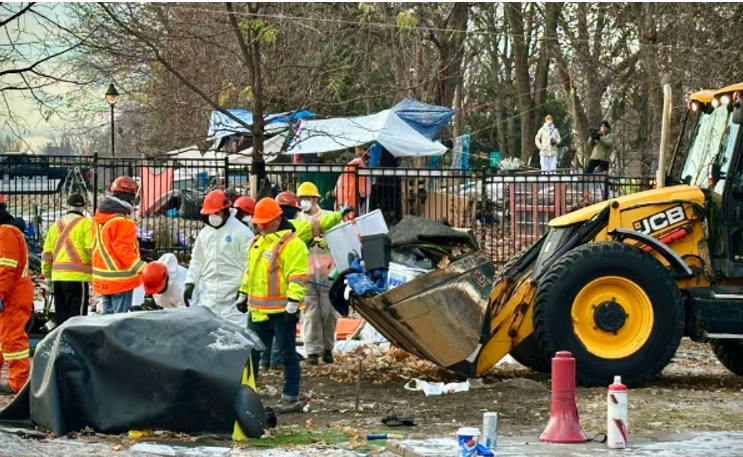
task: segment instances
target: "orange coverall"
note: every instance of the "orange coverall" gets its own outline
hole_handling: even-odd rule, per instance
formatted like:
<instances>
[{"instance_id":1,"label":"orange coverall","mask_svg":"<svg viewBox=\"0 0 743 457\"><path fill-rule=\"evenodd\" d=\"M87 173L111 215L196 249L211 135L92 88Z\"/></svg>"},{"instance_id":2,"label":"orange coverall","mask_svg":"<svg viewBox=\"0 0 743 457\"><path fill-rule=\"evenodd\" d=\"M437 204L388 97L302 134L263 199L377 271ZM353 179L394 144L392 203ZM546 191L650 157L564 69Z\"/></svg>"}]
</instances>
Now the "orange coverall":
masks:
<instances>
[{"instance_id":1,"label":"orange coverall","mask_svg":"<svg viewBox=\"0 0 743 457\"><path fill-rule=\"evenodd\" d=\"M29 275L26 243L22 233L15 227L8 225L0 225L0 298L4 310L0 314L0 368L6 361L9 368L9 385L13 391L18 392L28 380L30 370L28 337L25 330L33 305L33 295L34 287Z\"/></svg>"}]
</instances>

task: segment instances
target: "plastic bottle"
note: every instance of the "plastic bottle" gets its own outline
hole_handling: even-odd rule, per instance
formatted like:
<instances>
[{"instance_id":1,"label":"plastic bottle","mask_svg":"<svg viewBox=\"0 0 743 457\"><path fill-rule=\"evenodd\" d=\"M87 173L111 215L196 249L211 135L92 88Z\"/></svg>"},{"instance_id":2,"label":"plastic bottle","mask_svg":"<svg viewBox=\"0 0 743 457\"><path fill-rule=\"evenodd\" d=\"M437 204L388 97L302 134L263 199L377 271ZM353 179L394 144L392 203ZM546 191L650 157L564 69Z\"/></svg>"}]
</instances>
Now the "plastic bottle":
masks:
<instances>
[{"instance_id":1,"label":"plastic bottle","mask_svg":"<svg viewBox=\"0 0 743 457\"><path fill-rule=\"evenodd\" d=\"M621 376L615 376L613 384L608 387L607 402L607 446L610 448L623 448L627 447L628 424L628 394L627 387L621 383Z\"/></svg>"}]
</instances>

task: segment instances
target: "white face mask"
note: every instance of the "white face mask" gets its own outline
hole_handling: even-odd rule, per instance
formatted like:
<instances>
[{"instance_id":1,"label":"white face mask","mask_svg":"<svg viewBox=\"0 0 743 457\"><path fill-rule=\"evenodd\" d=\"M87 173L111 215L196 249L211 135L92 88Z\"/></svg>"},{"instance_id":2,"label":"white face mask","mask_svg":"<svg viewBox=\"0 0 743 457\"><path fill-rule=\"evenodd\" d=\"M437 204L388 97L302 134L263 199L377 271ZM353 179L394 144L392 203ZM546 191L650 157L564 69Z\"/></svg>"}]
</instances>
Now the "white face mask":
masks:
<instances>
[{"instance_id":1,"label":"white face mask","mask_svg":"<svg viewBox=\"0 0 743 457\"><path fill-rule=\"evenodd\" d=\"M214 227L217 227L221 225L224 219L220 215L212 214L213 215L209 215L208 220L210 225Z\"/></svg>"},{"instance_id":2,"label":"white face mask","mask_svg":"<svg viewBox=\"0 0 743 457\"><path fill-rule=\"evenodd\" d=\"M242 220L243 222L248 225L251 226L252 217L251 215L247 215L242 218Z\"/></svg>"},{"instance_id":3,"label":"white face mask","mask_svg":"<svg viewBox=\"0 0 743 457\"><path fill-rule=\"evenodd\" d=\"M300 204L303 212L307 212L311 209L312 205L312 203L308 200L301 200Z\"/></svg>"}]
</instances>

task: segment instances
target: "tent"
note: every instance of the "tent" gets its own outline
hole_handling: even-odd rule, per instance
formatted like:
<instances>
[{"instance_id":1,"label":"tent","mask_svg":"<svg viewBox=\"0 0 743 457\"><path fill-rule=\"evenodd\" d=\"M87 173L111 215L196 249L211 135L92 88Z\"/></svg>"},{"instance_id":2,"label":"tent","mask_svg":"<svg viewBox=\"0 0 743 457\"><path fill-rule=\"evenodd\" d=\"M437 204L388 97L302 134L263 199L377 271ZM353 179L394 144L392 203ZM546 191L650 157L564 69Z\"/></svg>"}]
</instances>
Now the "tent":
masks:
<instances>
[{"instance_id":1,"label":"tent","mask_svg":"<svg viewBox=\"0 0 743 457\"><path fill-rule=\"evenodd\" d=\"M313 154L337 151L374 142L378 142L391 153L397 157L426 156L443 155L447 148L439 143L432 141L417 131L392 110L385 110L378 113L366 116L320 120L301 120L286 154Z\"/></svg>"},{"instance_id":2,"label":"tent","mask_svg":"<svg viewBox=\"0 0 743 457\"><path fill-rule=\"evenodd\" d=\"M230 165L244 165L252 163L251 156L253 151L252 147L236 153L228 153L210 148L203 156L196 146L192 146L185 148L172 151L165 154L174 159L188 160L199 159L205 159L222 160L227 157ZM278 156L282 146L286 139L286 134L282 133L274 136L264 141L264 160L269 163L273 161Z\"/></svg>"},{"instance_id":3,"label":"tent","mask_svg":"<svg viewBox=\"0 0 743 457\"><path fill-rule=\"evenodd\" d=\"M207 136L207 140L218 140L225 137L240 134L250 133L246 128L223 113L218 111L213 111L211 115ZM307 111L299 111L297 112L287 112L271 114L264 116L266 125L264 130L266 134L272 134L289 128L300 119L314 118L314 113ZM228 112L241 120L248 125L252 125L253 121L253 115L251 111L240 109L229 109Z\"/></svg>"},{"instance_id":4,"label":"tent","mask_svg":"<svg viewBox=\"0 0 743 457\"><path fill-rule=\"evenodd\" d=\"M426 138L431 139L449 122L455 113L454 109L424 103L414 98L406 97L391 109L399 117Z\"/></svg>"}]
</instances>

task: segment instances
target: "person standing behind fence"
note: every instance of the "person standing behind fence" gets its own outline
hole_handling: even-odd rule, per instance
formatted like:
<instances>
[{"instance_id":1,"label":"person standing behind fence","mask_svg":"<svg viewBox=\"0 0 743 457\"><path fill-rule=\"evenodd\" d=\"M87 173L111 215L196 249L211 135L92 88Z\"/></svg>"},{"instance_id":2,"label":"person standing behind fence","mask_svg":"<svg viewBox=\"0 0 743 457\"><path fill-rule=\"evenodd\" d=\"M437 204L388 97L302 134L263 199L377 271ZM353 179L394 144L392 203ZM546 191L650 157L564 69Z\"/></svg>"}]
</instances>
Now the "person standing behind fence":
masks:
<instances>
[{"instance_id":1,"label":"person standing behind fence","mask_svg":"<svg viewBox=\"0 0 743 457\"><path fill-rule=\"evenodd\" d=\"M68 212L49 227L42 252L42 273L46 278L48 289L54 292L55 314L55 322L57 326L62 325L68 318L81 315L86 315L89 304L89 284L92 279L92 262L90 257L92 246L92 229L93 221L84 215L86 201L82 195L76 193L69 196L67 200Z\"/></svg>"},{"instance_id":2,"label":"person standing behind fence","mask_svg":"<svg viewBox=\"0 0 743 457\"><path fill-rule=\"evenodd\" d=\"M19 392L28 379L30 370L29 349L28 337L25 330L33 305L33 295L34 287L29 274L27 247L23 233L14 225L15 219L6 211L4 199L0 194L0 360L0 369L6 361L8 365L8 384L0 384L0 394L11 395Z\"/></svg>"},{"instance_id":3,"label":"person standing behind fence","mask_svg":"<svg viewBox=\"0 0 743 457\"><path fill-rule=\"evenodd\" d=\"M366 167L365 161L368 156L366 151L360 147L355 147L355 158L348 163L344 168L336 183L335 193L337 208L348 206L359 211L370 191L371 187L371 181L369 176L361 177L356 173L357 168L362 168Z\"/></svg>"},{"instance_id":4,"label":"person standing behind fence","mask_svg":"<svg viewBox=\"0 0 743 457\"><path fill-rule=\"evenodd\" d=\"M185 281L184 300L186 306L190 306L196 285L202 280L204 285L199 298L200 305L210 308L213 312L226 320L244 328L247 323L246 318L234 308L235 299L238 293L245 271L249 246L253 237L252 231L245 225L237 220L232 210L232 202L222 190L213 190L206 195L200 212L206 223L197 236Z\"/></svg>"},{"instance_id":5,"label":"person standing behind fence","mask_svg":"<svg viewBox=\"0 0 743 457\"><path fill-rule=\"evenodd\" d=\"M609 167L609 162L612 149L614 145L614 137L611 131L609 122L604 120L597 131L593 130L589 139L589 144L593 149L589 161L585 170L585 174L590 174L597 170L600 172L607 172Z\"/></svg>"},{"instance_id":6,"label":"person standing behind fence","mask_svg":"<svg viewBox=\"0 0 743 457\"><path fill-rule=\"evenodd\" d=\"M334 363L333 352L335 342L336 318L335 311L329 299L330 282L327 278L334 267L333 261L324 238L316 235L309 249L308 282L306 287L303 335L307 356L307 364L317 366L321 355L324 363L329 364ZM310 182L305 182L299 186L297 194L300 200L301 211L297 216L297 220L308 221L318 224L321 217L331 213L321 209L318 205L320 195L316 186Z\"/></svg>"},{"instance_id":7,"label":"person standing behind fence","mask_svg":"<svg viewBox=\"0 0 743 457\"><path fill-rule=\"evenodd\" d=\"M98 208L93 218L92 277L93 291L101 296L101 314L126 313L132 304L134 290L142 284L140 273L146 264L140 257L137 235L136 224L131 218L138 189L137 185L130 177L118 177L110 187L111 195L104 197L98 204Z\"/></svg>"},{"instance_id":8,"label":"person standing behind fence","mask_svg":"<svg viewBox=\"0 0 743 457\"><path fill-rule=\"evenodd\" d=\"M561 138L559 132L555 126L551 115L546 115L544 124L539 130L535 138L535 143L540 152L541 171L552 172L557 169L557 147L561 142Z\"/></svg>"}]
</instances>

